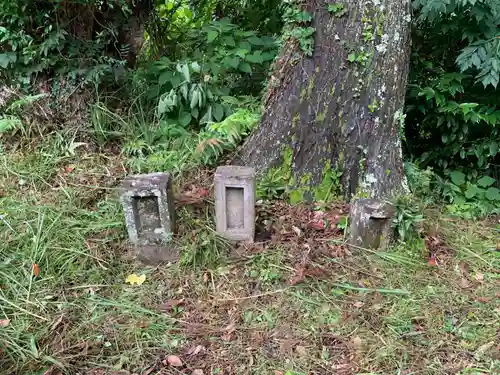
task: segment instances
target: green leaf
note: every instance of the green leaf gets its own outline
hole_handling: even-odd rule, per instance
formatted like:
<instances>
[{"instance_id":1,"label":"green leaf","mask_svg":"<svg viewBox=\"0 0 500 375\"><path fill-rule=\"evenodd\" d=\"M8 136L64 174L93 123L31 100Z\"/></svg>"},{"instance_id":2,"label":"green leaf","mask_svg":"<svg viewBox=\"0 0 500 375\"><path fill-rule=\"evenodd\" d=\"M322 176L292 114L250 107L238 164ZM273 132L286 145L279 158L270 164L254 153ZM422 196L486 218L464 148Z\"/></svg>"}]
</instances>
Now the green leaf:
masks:
<instances>
[{"instance_id":1,"label":"green leaf","mask_svg":"<svg viewBox=\"0 0 500 375\"><path fill-rule=\"evenodd\" d=\"M261 51L255 51L253 54L249 55L246 56L247 61L252 62L250 63L262 64L263 62L263 57Z\"/></svg>"},{"instance_id":2,"label":"green leaf","mask_svg":"<svg viewBox=\"0 0 500 375\"><path fill-rule=\"evenodd\" d=\"M264 44L260 38L255 36L254 36L247 39L249 43L251 43L253 45L260 46Z\"/></svg>"},{"instance_id":3,"label":"green leaf","mask_svg":"<svg viewBox=\"0 0 500 375\"><path fill-rule=\"evenodd\" d=\"M308 22L312 21L313 18L310 12L302 11L295 16L295 19L299 22Z\"/></svg>"},{"instance_id":4,"label":"green leaf","mask_svg":"<svg viewBox=\"0 0 500 375\"><path fill-rule=\"evenodd\" d=\"M477 181L477 184L482 187L488 187L494 184L496 180L488 176L483 176L482 178Z\"/></svg>"},{"instance_id":5,"label":"green leaf","mask_svg":"<svg viewBox=\"0 0 500 375\"><path fill-rule=\"evenodd\" d=\"M191 67L194 72L199 73L200 73L201 69L201 67L198 62L195 61L191 63Z\"/></svg>"},{"instance_id":6,"label":"green leaf","mask_svg":"<svg viewBox=\"0 0 500 375\"><path fill-rule=\"evenodd\" d=\"M183 74L184 78L186 82L190 82L190 75L189 68L187 64L177 64L176 69L179 73Z\"/></svg>"},{"instance_id":7,"label":"green leaf","mask_svg":"<svg viewBox=\"0 0 500 375\"><path fill-rule=\"evenodd\" d=\"M199 96L200 94L198 90L197 89L193 89L195 90L192 90L191 95L190 108L193 109L193 108L198 107L197 106L199 102Z\"/></svg>"},{"instance_id":8,"label":"green leaf","mask_svg":"<svg viewBox=\"0 0 500 375\"><path fill-rule=\"evenodd\" d=\"M171 82L173 77L173 73L170 71L166 71L160 75L159 80L159 85L162 86L166 84L167 82Z\"/></svg>"},{"instance_id":9,"label":"green leaf","mask_svg":"<svg viewBox=\"0 0 500 375\"><path fill-rule=\"evenodd\" d=\"M243 72L251 74L252 72L251 66L247 63L246 62L242 62L239 66L239 70Z\"/></svg>"},{"instance_id":10,"label":"green leaf","mask_svg":"<svg viewBox=\"0 0 500 375\"><path fill-rule=\"evenodd\" d=\"M348 61L352 63L353 62L356 60L356 55L354 53L350 53L352 54L349 54L347 60L348 58Z\"/></svg>"},{"instance_id":11,"label":"green leaf","mask_svg":"<svg viewBox=\"0 0 500 375\"><path fill-rule=\"evenodd\" d=\"M459 186L464 184L465 182L465 177L466 177L464 173L458 171L454 171L450 173L451 182L452 181L455 185Z\"/></svg>"},{"instance_id":12,"label":"green leaf","mask_svg":"<svg viewBox=\"0 0 500 375\"><path fill-rule=\"evenodd\" d=\"M5 69L9 66L10 63L15 63L17 60L17 54L14 52L7 52L5 53L0 53L0 67L1 67Z\"/></svg>"},{"instance_id":13,"label":"green leaf","mask_svg":"<svg viewBox=\"0 0 500 375\"><path fill-rule=\"evenodd\" d=\"M216 121L219 122L223 119L224 113L224 108L220 103L216 103L214 106L213 111L213 115Z\"/></svg>"},{"instance_id":14,"label":"green leaf","mask_svg":"<svg viewBox=\"0 0 500 375\"><path fill-rule=\"evenodd\" d=\"M18 118L12 117L8 118L4 118L0 119L0 133L1 133L16 129L22 125L21 121Z\"/></svg>"},{"instance_id":15,"label":"green leaf","mask_svg":"<svg viewBox=\"0 0 500 375\"><path fill-rule=\"evenodd\" d=\"M190 113L186 112L182 112L179 117L179 124L184 127L188 126L190 124L192 117Z\"/></svg>"},{"instance_id":16,"label":"green leaf","mask_svg":"<svg viewBox=\"0 0 500 375\"><path fill-rule=\"evenodd\" d=\"M484 190L480 188L475 185L470 185L465 192L465 195L467 199L470 199L474 197L480 195L478 194L484 193Z\"/></svg>"},{"instance_id":17,"label":"green leaf","mask_svg":"<svg viewBox=\"0 0 500 375\"><path fill-rule=\"evenodd\" d=\"M191 110L191 114L193 118L197 119L199 115L199 111L198 108L192 108Z\"/></svg>"},{"instance_id":18,"label":"green leaf","mask_svg":"<svg viewBox=\"0 0 500 375\"><path fill-rule=\"evenodd\" d=\"M239 50L243 50L247 51L245 53L251 52L252 48L250 43L246 41L241 41L238 46Z\"/></svg>"},{"instance_id":19,"label":"green leaf","mask_svg":"<svg viewBox=\"0 0 500 375\"><path fill-rule=\"evenodd\" d=\"M228 58L226 62L229 67L236 69L238 68L240 62L240 58L238 57L234 57L232 58Z\"/></svg>"},{"instance_id":20,"label":"green leaf","mask_svg":"<svg viewBox=\"0 0 500 375\"><path fill-rule=\"evenodd\" d=\"M218 31L214 30L209 30L207 33L207 39L209 43L214 41L218 36L219 35Z\"/></svg>"},{"instance_id":21,"label":"green leaf","mask_svg":"<svg viewBox=\"0 0 500 375\"><path fill-rule=\"evenodd\" d=\"M233 37L229 36L225 36L223 40L225 44L231 47L235 47L236 45L236 43Z\"/></svg>"},{"instance_id":22,"label":"green leaf","mask_svg":"<svg viewBox=\"0 0 500 375\"><path fill-rule=\"evenodd\" d=\"M494 141L490 143L489 148L489 152L490 156L495 157L497 155L499 147L498 143L495 141Z\"/></svg>"},{"instance_id":23,"label":"green leaf","mask_svg":"<svg viewBox=\"0 0 500 375\"><path fill-rule=\"evenodd\" d=\"M493 201L500 201L500 189L494 187L490 187L486 190L486 194L485 195L488 200Z\"/></svg>"},{"instance_id":24,"label":"green leaf","mask_svg":"<svg viewBox=\"0 0 500 375\"><path fill-rule=\"evenodd\" d=\"M425 94L426 100L429 100L435 96L435 90L430 87L426 87L420 92L419 92L418 96L424 96Z\"/></svg>"}]
</instances>

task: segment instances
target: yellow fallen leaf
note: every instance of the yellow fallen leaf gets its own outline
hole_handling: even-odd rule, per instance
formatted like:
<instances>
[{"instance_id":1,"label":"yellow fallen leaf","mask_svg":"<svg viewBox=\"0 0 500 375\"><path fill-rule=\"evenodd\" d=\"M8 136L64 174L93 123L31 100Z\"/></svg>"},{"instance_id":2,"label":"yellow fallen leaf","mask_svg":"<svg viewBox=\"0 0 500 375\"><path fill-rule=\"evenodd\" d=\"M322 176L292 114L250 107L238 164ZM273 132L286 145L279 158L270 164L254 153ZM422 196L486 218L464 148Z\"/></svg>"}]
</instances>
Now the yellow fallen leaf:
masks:
<instances>
[{"instance_id":1,"label":"yellow fallen leaf","mask_svg":"<svg viewBox=\"0 0 500 375\"><path fill-rule=\"evenodd\" d=\"M146 275L142 274L144 275L139 276L135 274L132 274L128 276L127 277L125 281L125 282L130 284L133 285L141 285L145 282L146 278Z\"/></svg>"}]
</instances>

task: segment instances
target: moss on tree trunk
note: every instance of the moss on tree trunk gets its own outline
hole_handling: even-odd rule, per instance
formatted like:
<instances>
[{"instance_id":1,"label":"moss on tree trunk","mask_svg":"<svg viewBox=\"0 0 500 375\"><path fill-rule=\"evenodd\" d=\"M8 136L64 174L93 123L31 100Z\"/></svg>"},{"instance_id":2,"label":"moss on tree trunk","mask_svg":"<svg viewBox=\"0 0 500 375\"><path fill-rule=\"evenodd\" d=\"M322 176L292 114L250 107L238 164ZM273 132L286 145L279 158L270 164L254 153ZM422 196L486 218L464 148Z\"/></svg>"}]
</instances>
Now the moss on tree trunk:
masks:
<instances>
[{"instance_id":1,"label":"moss on tree trunk","mask_svg":"<svg viewBox=\"0 0 500 375\"><path fill-rule=\"evenodd\" d=\"M304 0L301 5L313 15L314 39L314 51L311 57L304 56L295 40L290 37L276 62L264 102L264 112L259 126L240 149L235 162L256 167L259 174L283 164L283 155L291 152L291 160L286 161L290 170L292 188L302 188L310 200L316 198L300 185L311 187L310 192L325 184L331 171L341 171L340 184L344 196L349 200L354 196L376 198L385 198L405 191L400 134L410 52L410 0L377 0L367 1L353 0L334 3L320 0ZM343 12L334 11L332 4L339 4Z\"/></svg>"}]
</instances>

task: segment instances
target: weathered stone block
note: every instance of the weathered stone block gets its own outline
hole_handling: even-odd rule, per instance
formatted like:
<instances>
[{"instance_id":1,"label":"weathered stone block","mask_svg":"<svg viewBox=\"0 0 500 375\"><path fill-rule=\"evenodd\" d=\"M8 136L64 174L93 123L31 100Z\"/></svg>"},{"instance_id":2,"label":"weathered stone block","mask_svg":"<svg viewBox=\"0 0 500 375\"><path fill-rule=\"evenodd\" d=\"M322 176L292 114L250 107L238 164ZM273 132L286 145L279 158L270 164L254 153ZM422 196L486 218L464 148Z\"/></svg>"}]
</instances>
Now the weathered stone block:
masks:
<instances>
[{"instance_id":1,"label":"weathered stone block","mask_svg":"<svg viewBox=\"0 0 500 375\"><path fill-rule=\"evenodd\" d=\"M175 257L170 246L167 246L175 230L175 212L170 175L166 173L152 173L143 175L138 175L127 177L122 184L121 199L125 214L125 218L129 239L136 251L138 257L142 260L153 263L165 261L172 261Z\"/></svg>"},{"instance_id":2,"label":"weathered stone block","mask_svg":"<svg viewBox=\"0 0 500 375\"><path fill-rule=\"evenodd\" d=\"M360 199L352 202L349 222L350 220L350 234L349 243L358 247L373 249L384 249L388 247L393 238L393 232L392 221L396 212L395 207L389 203L383 201L372 199Z\"/></svg>"},{"instance_id":3,"label":"weathered stone block","mask_svg":"<svg viewBox=\"0 0 500 375\"><path fill-rule=\"evenodd\" d=\"M215 178L215 183L216 229L219 234L229 240L240 241L253 242L255 231L255 172L254 168L235 166L222 166L216 169Z\"/></svg>"}]
</instances>

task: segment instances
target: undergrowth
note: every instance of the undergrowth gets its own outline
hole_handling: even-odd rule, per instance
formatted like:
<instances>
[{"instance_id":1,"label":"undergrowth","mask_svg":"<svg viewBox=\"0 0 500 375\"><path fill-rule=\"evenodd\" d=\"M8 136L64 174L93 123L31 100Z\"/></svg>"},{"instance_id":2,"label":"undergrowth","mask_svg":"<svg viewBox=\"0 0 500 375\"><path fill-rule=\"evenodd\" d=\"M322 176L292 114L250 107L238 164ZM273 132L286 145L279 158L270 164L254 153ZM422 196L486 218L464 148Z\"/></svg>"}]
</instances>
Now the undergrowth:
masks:
<instances>
[{"instance_id":1,"label":"undergrowth","mask_svg":"<svg viewBox=\"0 0 500 375\"><path fill-rule=\"evenodd\" d=\"M161 361L167 355L177 355L187 366L179 370L184 374L200 368L207 374L271 373L276 372L298 374L334 372L383 374L401 372L473 374L498 372L500 366L496 345L497 300L500 262L495 241L498 237L498 223L493 221L473 222L451 217L438 205L426 205L421 233L383 252L360 251L346 254L342 232L319 240L307 239L319 232L306 228L303 216L285 210L275 214L264 208L275 240L256 247L235 249L215 235L211 205L198 200L178 208L181 235L175 241L182 251L179 265L148 267L135 262L128 255L122 214L115 187L127 172L123 155L89 152L86 145L67 153L70 144L53 134L27 152L11 151L2 153L0 241L0 322L1 368L9 373L42 374L53 366L67 373L84 373L97 368L118 371L161 373L172 369ZM175 180L181 195L207 178L185 176ZM132 273L147 276L143 285L129 285L124 280Z\"/></svg>"}]
</instances>

